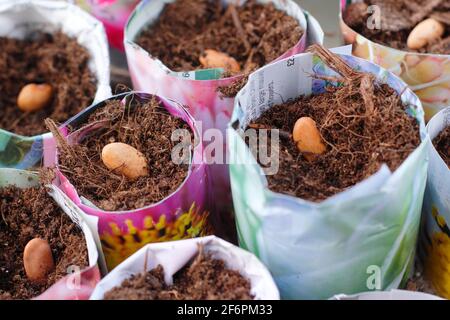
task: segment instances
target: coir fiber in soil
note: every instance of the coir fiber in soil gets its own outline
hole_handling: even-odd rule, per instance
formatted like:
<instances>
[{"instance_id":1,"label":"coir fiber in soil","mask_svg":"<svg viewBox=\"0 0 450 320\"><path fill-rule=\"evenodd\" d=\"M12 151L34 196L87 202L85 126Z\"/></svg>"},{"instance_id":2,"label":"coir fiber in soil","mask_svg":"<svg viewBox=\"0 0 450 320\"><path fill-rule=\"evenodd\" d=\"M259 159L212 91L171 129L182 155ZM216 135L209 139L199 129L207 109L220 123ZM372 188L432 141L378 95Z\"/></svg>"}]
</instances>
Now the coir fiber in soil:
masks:
<instances>
[{"instance_id":1,"label":"coir fiber in soil","mask_svg":"<svg viewBox=\"0 0 450 320\"><path fill-rule=\"evenodd\" d=\"M56 204L43 187L37 188L19 189L15 187L0 188L0 299L30 299L42 293L59 279L67 275L67 268L73 265L78 266L82 269L89 265L86 243L82 232ZM30 282L26 276L23 264L23 251L28 241L37 237L47 240L50 245L55 263L55 270L48 275L48 279L43 283L38 284Z\"/></svg>"},{"instance_id":2,"label":"coir fiber in soil","mask_svg":"<svg viewBox=\"0 0 450 320\"><path fill-rule=\"evenodd\" d=\"M450 169L450 127L448 127L442 131L433 141L433 144L440 155L444 161L449 167Z\"/></svg>"},{"instance_id":3,"label":"coir fiber in soil","mask_svg":"<svg viewBox=\"0 0 450 320\"><path fill-rule=\"evenodd\" d=\"M202 68L198 60L206 48L226 53L238 61L243 72L252 70L262 66L274 60L299 42L303 32L297 21L283 12L276 9L272 4L263 5L250 0L241 6L230 5L225 8L219 0L178 0L173 3L167 4L156 23L145 30L138 36L137 43L143 48L159 59L173 71L188 71Z\"/></svg>"},{"instance_id":4,"label":"coir fiber in soil","mask_svg":"<svg viewBox=\"0 0 450 320\"><path fill-rule=\"evenodd\" d=\"M200 253L190 265L184 268L174 275L174 283L170 286L166 285L164 279L164 268L160 266L148 272L135 275L125 281L119 286L106 293L104 297L105 300L253 300L250 282L236 271L230 270L225 267L225 263L221 260L213 259L209 254L203 254L201 250Z\"/></svg>"},{"instance_id":5,"label":"coir fiber in soil","mask_svg":"<svg viewBox=\"0 0 450 320\"><path fill-rule=\"evenodd\" d=\"M436 293L432 286L431 282L426 279L423 271L423 267L418 263L416 263L415 270L414 274L410 276L410 277L407 282L406 285L405 289L409 291L421 292L436 295Z\"/></svg>"},{"instance_id":6,"label":"coir fiber in soil","mask_svg":"<svg viewBox=\"0 0 450 320\"><path fill-rule=\"evenodd\" d=\"M109 101L105 107L99 109L91 115L86 125L99 121L105 121L103 128L96 131L85 139L79 144L69 146L61 136L58 140L59 166L61 171L75 187L80 195L88 199L101 209L109 211L116 211L138 209L160 201L174 192L181 185L188 175L189 164L175 164L170 157L174 146L179 143L171 140L172 132L177 129L186 129L191 133L189 126L182 120L172 116L154 98L152 100L143 104L135 100L133 108L128 108L119 101ZM149 175L132 181L119 174L109 170L103 163L101 159L101 153L104 146L115 141L128 144L143 153L148 161Z\"/></svg>"},{"instance_id":7,"label":"coir fiber in soil","mask_svg":"<svg viewBox=\"0 0 450 320\"><path fill-rule=\"evenodd\" d=\"M347 7L343 16L346 23L353 29L367 38L376 42L401 50L413 51L406 46L408 36L414 27L420 22L428 18L433 18L441 22L445 25L445 32L441 39L424 47L416 51L424 53L450 54L450 0L430 0L426 1L420 0L364 0L367 5L376 5L380 7L381 11L381 30L367 28L367 20L369 16L365 7L361 4L353 4Z\"/></svg>"},{"instance_id":8,"label":"coir fiber in soil","mask_svg":"<svg viewBox=\"0 0 450 320\"><path fill-rule=\"evenodd\" d=\"M54 34L36 34L30 39L22 40L0 37L0 128L22 135L31 136L47 132L44 122L45 118L50 117L59 122L65 121L92 103L96 90L96 79L89 69L88 64L90 57L86 49L79 45L76 40L70 38L63 33L59 32ZM50 84L54 90L52 104L45 109L32 113L25 113L17 108L17 97L22 87L30 83L43 83Z\"/></svg>"},{"instance_id":9,"label":"coir fiber in soil","mask_svg":"<svg viewBox=\"0 0 450 320\"><path fill-rule=\"evenodd\" d=\"M292 102L275 106L264 113L249 126L254 128L277 129L281 130L279 152L279 171L274 175L267 175L270 190L313 201L321 201L350 187L377 172L383 164L387 164L391 170L395 170L420 143L419 126L415 118L408 116L398 94L385 84L376 84L372 75L354 71L337 56L318 46L312 46L320 58L342 75L343 86L337 87L329 86L324 94L305 96L301 96ZM291 136L296 120L303 116L311 117L316 123L327 149L325 153L312 162L308 162L297 148Z\"/></svg>"}]
</instances>

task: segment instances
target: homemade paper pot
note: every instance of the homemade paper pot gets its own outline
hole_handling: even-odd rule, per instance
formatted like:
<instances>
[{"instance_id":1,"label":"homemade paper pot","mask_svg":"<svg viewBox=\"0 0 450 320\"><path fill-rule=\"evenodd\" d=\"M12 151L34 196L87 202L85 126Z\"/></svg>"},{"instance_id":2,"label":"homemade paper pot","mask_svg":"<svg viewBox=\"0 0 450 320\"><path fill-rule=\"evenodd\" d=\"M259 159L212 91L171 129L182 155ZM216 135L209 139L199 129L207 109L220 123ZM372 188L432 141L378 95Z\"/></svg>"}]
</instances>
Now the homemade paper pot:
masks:
<instances>
[{"instance_id":1,"label":"homemade paper pot","mask_svg":"<svg viewBox=\"0 0 450 320\"><path fill-rule=\"evenodd\" d=\"M123 38L123 34L125 25L131 13L140 1L141 0L110 0L106 1L90 0L75 0L75 3L93 15L102 22L105 28L108 38L110 44L117 49L124 51Z\"/></svg>"},{"instance_id":2,"label":"homemade paper pot","mask_svg":"<svg viewBox=\"0 0 450 320\"><path fill-rule=\"evenodd\" d=\"M376 174L341 193L317 203L273 192L268 187L268 183L261 168L240 135L249 122L274 105L281 104L302 95L318 94L324 92L325 81L311 78L311 74L338 76L313 54L300 54L265 67L250 75L248 83L237 95L231 124L228 131L229 143L231 184L236 215L240 245L256 254L272 273L284 299L326 299L338 293L350 294L367 291L374 284L377 289L388 290L399 286L413 263L428 165L427 149L429 141L425 127L423 110L420 101L399 78L371 62L348 55L339 55L355 70L372 73L377 76L378 81L386 83L398 93L402 92L401 99L408 108L407 112L420 123L420 135L422 142L394 173L384 164Z\"/></svg>"},{"instance_id":3,"label":"homemade paper pot","mask_svg":"<svg viewBox=\"0 0 450 320\"><path fill-rule=\"evenodd\" d=\"M144 28L156 21L166 4L174 0L153 0L141 2L130 17L125 30L125 47L130 73L135 90L158 94L175 100L190 107L189 111L197 121L201 121L202 130L213 128L221 130L224 137L226 128L232 113L234 99L225 97L218 91L219 87L227 86L242 78L242 75L228 78L221 78L221 69L211 69L188 72L173 72L158 59L135 43L136 39ZM323 33L317 21L311 16L302 10L297 4L290 0L257 0L261 3L273 3L275 7L286 12L297 20L304 31L304 34L296 45L282 55L279 59L287 57L304 51L309 43L322 43ZM228 166L221 164L210 164L211 173L214 177L213 186L209 187L215 192L215 199L213 212L229 212L231 201L229 181ZM219 231L229 227L234 222L220 217L212 217L215 221L215 225ZM232 0L223 0L227 4L236 1ZM241 5L246 1L240 1ZM210 142L205 141L205 145Z\"/></svg>"},{"instance_id":4,"label":"homemade paper pot","mask_svg":"<svg viewBox=\"0 0 450 320\"><path fill-rule=\"evenodd\" d=\"M66 34L77 39L78 43L87 49L91 56L90 67L97 80L97 91L94 100L99 101L111 96L109 68L109 55L106 37L102 24L97 20L79 8L63 1L28 0L19 0L15 1L0 1L0 36L23 39L35 31L54 32L60 30ZM31 168L41 161L43 150L49 142L50 133L29 137L21 136L0 128L0 167L23 169Z\"/></svg>"},{"instance_id":5,"label":"homemade paper pot","mask_svg":"<svg viewBox=\"0 0 450 320\"><path fill-rule=\"evenodd\" d=\"M345 10L346 6L353 2L359 1L341 0L340 23L345 42L353 45L353 55L360 57L373 62L392 72L403 79L417 95L421 100L425 113L426 120L429 120L435 114L442 109L450 105L450 55L436 54L429 54L410 52L395 49L372 41L359 34L348 26L343 20L342 15Z\"/></svg>"},{"instance_id":6,"label":"homemade paper pot","mask_svg":"<svg viewBox=\"0 0 450 320\"><path fill-rule=\"evenodd\" d=\"M87 247L89 262L89 267L83 270L79 273L75 273L65 276L54 284L43 293L34 299L51 300L84 300L88 299L98 281L100 281L100 268L103 263L102 256L98 251L93 234L91 232L89 224L96 224L96 219L90 219L87 221L80 215L78 211L64 209L64 211L70 218L83 232ZM19 188L24 188L35 187L39 185L39 179L36 173L14 169L0 168L0 187L15 186ZM49 193L57 203L63 203L67 201L64 195L52 189Z\"/></svg>"},{"instance_id":7,"label":"homemade paper pot","mask_svg":"<svg viewBox=\"0 0 450 320\"><path fill-rule=\"evenodd\" d=\"M249 280L251 284L251 294L255 296L255 300L279 300L279 292L269 272L263 264L252 254L221 239L214 236L170 242L148 244L122 263L103 279L96 287L90 299L93 300L102 300L106 292L121 284L124 280L129 278L133 275L152 270L160 264L164 269L165 277L165 281L168 285L173 283L173 275L189 263L198 253L198 244L204 245L205 252L211 253L213 258L223 260L227 268L238 271L243 276Z\"/></svg>"},{"instance_id":8,"label":"homemade paper pot","mask_svg":"<svg viewBox=\"0 0 450 320\"><path fill-rule=\"evenodd\" d=\"M79 195L76 189L66 177L56 168L57 176L53 186L66 194L85 214L100 218L98 228L92 231L100 237L108 269L110 270L129 256L148 243L176 240L204 235L209 231L207 220L208 216L205 206L207 195L206 183L207 179L207 169L202 159L203 145L199 140L198 132L194 120L180 104L166 98L155 96L162 104L170 114L183 120L189 125L197 142L192 151L188 176L175 192L159 202L136 210L110 212L101 210L93 205L91 201ZM97 124L82 128L91 114L98 109L104 107L107 101L118 100L130 107L132 101L138 100L142 102L149 101L154 96L146 94L133 92L120 94L90 107L72 119L64 126L60 128L61 133L66 136L70 144L74 144L81 140L87 135L95 135L95 131L103 126ZM45 159L50 166L57 165L57 149L45 149ZM69 132L69 125L73 130Z\"/></svg>"},{"instance_id":9,"label":"homemade paper pot","mask_svg":"<svg viewBox=\"0 0 450 320\"><path fill-rule=\"evenodd\" d=\"M426 276L431 282L437 293L445 298L450 299L450 199L450 170L447 165L441 157L432 143L430 143L429 152L429 165L427 182L423 210L424 220L422 241L421 245L424 252L425 270ZM427 125L427 129L432 141L443 130L450 125L450 106L435 115Z\"/></svg>"}]
</instances>

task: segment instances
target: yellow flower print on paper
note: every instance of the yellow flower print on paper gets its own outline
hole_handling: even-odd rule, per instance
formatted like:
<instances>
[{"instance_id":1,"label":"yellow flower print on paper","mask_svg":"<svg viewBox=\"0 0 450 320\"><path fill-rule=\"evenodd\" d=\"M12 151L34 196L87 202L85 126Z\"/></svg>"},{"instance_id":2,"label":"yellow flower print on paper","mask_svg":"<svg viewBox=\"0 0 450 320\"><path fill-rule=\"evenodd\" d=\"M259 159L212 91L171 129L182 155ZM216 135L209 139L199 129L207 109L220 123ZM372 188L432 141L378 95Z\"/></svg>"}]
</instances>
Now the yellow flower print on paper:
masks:
<instances>
[{"instance_id":1,"label":"yellow flower print on paper","mask_svg":"<svg viewBox=\"0 0 450 320\"><path fill-rule=\"evenodd\" d=\"M193 204L188 212L181 214L173 221L168 222L165 214L161 215L158 221L153 221L151 216L145 217L142 230L138 229L131 220L126 220L127 232L122 232L116 223L111 223L110 226L112 232L101 235L102 246L108 269L111 270L128 257L144 246L149 243L172 241L191 238L208 235L209 233L209 227L207 221L208 214L205 212L200 214Z\"/></svg>"},{"instance_id":2,"label":"yellow flower print on paper","mask_svg":"<svg viewBox=\"0 0 450 320\"><path fill-rule=\"evenodd\" d=\"M438 212L436 207L433 207L433 216L442 232L435 232L432 236L431 243L428 249L428 255L426 265L426 273L427 277L431 282L438 295L450 300L450 230L445 220Z\"/></svg>"}]
</instances>

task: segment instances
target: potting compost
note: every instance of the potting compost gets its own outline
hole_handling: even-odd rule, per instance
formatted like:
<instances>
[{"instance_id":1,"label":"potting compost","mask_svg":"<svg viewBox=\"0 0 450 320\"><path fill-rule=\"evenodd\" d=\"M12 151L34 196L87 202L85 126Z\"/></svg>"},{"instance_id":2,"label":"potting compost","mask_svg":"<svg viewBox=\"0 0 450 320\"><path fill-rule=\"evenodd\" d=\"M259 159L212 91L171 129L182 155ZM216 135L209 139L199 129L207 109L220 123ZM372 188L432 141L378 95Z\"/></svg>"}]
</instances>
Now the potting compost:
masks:
<instances>
[{"instance_id":1,"label":"potting compost","mask_svg":"<svg viewBox=\"0 0 450 320\"><path fill-rule=\"evenodd\" d=\"M0 130L0 170L15 170L0 175L0 300L43 299L186 300L326 299L369 291L404 289L450 297L448 194L450 159L450 130L447 111L432 115L449 104L450 0L340 0L339 18L345 41L354 47L338 48L335 53L322 46L323 32L317 21L294 1L266 0L227 1L217 0L106 1L82 5L103 20L99 22L71 2L27 0L1 3L3 33L0 39ZM128 63L127 74L135 87L112 97L109 80L110 69L105 26L113 52ZM207 163L210 147L201 129L227 130L225 140L215 142L232 159L229 163ZM74 266L81 270L79 288L73 289L63 280ZM237 232L240 247L216 237L228 233L227 227ZM176 162L173 153L182 142L188 161ZM23 170L42 161L43 167L39 175ZM256 130L257 149L253 145L247 130ZM276 172L265 156L276 154ZM21 3L20 14L8 16ZM174 139L177 129L188 135ZM420 228L423 243L417 247Z\"/></svg>"},{"instance_id":2,"label":"potting compost","mask_svg":"<svg viewBox=\"0 0 450 320\"><path fill-rule=\"evenodd\" d=\"M446 127L433 141L433 143L436 149L439 153L442 158L449 167L450 169L450 127Z\"/></svg>"},{"instance_id":3,"label":"potting compost","mask_svg":"<svg viewBox=\"0 0 450 320\"><path fill-rule=\"evenodd\" d=\"M59 157L60 169L77 189L81 195L92 201L95 205L104 210L113 211L137 209L160 201L175 191L188 175L189 164L176 164L172 161L171 153L176 143L171 140L172 132L178 129L190 130L189 126L180 119L172 116L155 99L143 104L136 101L133 108L128 108L118 100L109 101L105 107L98 110L91 115L85 127L98 123L103 123L102 127L82 140L80 144L70 144L59 134L57 129L53 128L52 132L58 136ZM102 153L105 146L112 143L122 143L131 146L142 153L149 169L148 175L142 176L135 179L131 179L105 166L102 157Z\"/></svg>"},{"instance_id":4,"label":"potting compost","mask_svg":"<svg viewBox=\"0 0 450 320\"><path fill-rule=\"evenodd\" d=\"M346 189L367 178L378 171L383 164L387 164L392 171L398 168L407 157L420 143L419 127L416 119L408 115L399 95L387 85L377 83L373 75L366 73L352 71L340 58L322 53L321 59L336 66L344 74L342 86L328 86L323 94L302 96L291 102L272 107L249 125L250 128L277 129L284 133L280 135L279 158L279 170L276 174L267 176L269 187L273 191L287 194L311 201L321 201ZM299 150L291 135L298 118L307 117L313 119L323 141L324 152L311 161L307 158L308 154Z\"/></svg>"},{"instance_id":5,"label":"potting compost","mask_svg":"<svg viewBox=\"0 0 450 320\"><path fill-rule=\"evenodd\" d=\"M94 98L97 89L96 80L88 65L90 56L87 50L77 43L76 39L71 38L59 31L53 34L37 32L24 40L12 38L0 37L0 45L2 49L0 53L0 106L1 113L0 120L0 128L20 135L31 136L41 134L47 131L44 122L45 118L50 117L58 122L64 122L91 104ZM42 104L37 104L35 108L30 109L27 105L31 106L38 100L41 93L40 88L44 86L48 88L46 101ZM22 91L29 85L34 86L35 90L29 93L30 98L22 98L27 94ZM26 104L23 108L21 100L26 100Z\"/></svg>"},{"instance_id":6,"label":"potting compost","mask_svg":"<svg viewBox=\"0 0 450 320\"><path fill-rule=\"evenodd\" d=\"M1 245L0 256L0 299L28 299L38 296L58 280L67 275L68 266L77 266L82 269L89 265L87 248L82 231L58 206L48 194L44 187L22 189L14 187L0 188L0 241ZM24 265L24 251L29 241L36 238L42 239L48 242L54 262L54 267L45 278L39 281L35 281L28 278Z\"/></svg>"},{"instance_id":7,"label":"potting compost","mask_svg":"<svg viewBox=\"0 0 450 320\"><path fill-rule=\"evenodd\" d=\"M114 288L105 294L104 299L107 300L251 300L253 298L250 292L251 287L250 282L237 272L226 268L224 261L212 258L210 254L204 253L201 248L198 254L191 263L174 275L173 285L166 285L164 278L164 269L160 265L156 268L148 272L135 275L125 281L118 287Z\"/></svg>"},{"instance_id":8,"label":"potting compost","mask_svg":"<svg viewBox=\"0 0 450 320\"><path fill-rule=\"evenodd\" d=\"M187 71L205 68L213 68L222 65L221 61L231 61L232 67L226 68L227 74L235 74L252 70L273 61L297 43L303 32L297 21L292 17L283 12L276 9L272 3L261 4L253 0L249 0L241 6L229 5L225 8L220 0L178 0L168 4L156 22L147 29L142 32L136 41L140 46L162 61L167 66L174 71Z\"/></svg>"}]
</instances>

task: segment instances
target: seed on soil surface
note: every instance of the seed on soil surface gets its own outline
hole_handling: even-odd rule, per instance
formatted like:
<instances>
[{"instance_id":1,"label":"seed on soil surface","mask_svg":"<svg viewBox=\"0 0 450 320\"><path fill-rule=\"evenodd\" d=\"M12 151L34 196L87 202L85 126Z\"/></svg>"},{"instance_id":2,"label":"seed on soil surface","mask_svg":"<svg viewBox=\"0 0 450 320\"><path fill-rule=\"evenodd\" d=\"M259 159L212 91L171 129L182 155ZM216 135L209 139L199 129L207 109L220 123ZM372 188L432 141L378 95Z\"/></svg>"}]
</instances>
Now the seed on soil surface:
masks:
<instances>
[{"instance_id":1,"label":"seed on soil surface","mask_svg":"<svg viewBox=\"0 0 450 320\"><path fill-rule=\"evenodd\" d=\"M408 37L407 42L407 46L411 49L419 49L439 39L443 36L445 29L442 23L432 18L429 18L419 23L411 32Z\"/></svg>"},{"instance_id":2,"label":"seed on soil surface","mask_svg":"<svg viewBox=\"0 0 450 320\"><path fill-rule=\"evenodd\" d=\"M294 126L293 133L293 139L297 146L297 147L307 160L311 162L319 155L324 153L326 151L326 147L314 120L309 117L300 117L296 122Z\"/></svg>"},{"instance_id":3,"label":"seed on soil surface","mask_svg":"<svg viewBox=\"0 0 450 320\"><path fill-rule=\"evenodd\" d=\"M225 53L210 49L206 49L199 59L201 65L205 68L222 68L226 71L236 73L240 72L240 66L238 62L232 57Z\"/></svg>"},{"instance_id":4,"label":"seed on soil surface","mask_svg":"<svg viewBox=\"0 0 450 320\"><path fill-rule=\"evenodd\" d=\"M18 96L17 100L17 104L20 110L27 112L33 112L38 111L50 105L52 99L53 93L53 89L51 85L47 84L26 84L21 90Z\"/></svg>"},{"instance_id":5,"label":"seed on soil surface","mask_svg":"<svg viewBox=\"0 0 450 320\"><path fill-rule=\"evenodd\" d=\"M51 249L49 243L45 240L39 238L35 238L28 242L24 250L23 258L25 271L28 278L32 281L36 282L40 282L45 280L47 275L54 269L54 262Z\"/></svg>"},{"instance_id":6,"label":"seed on soil surface","mask_svg":"<svg viewBox=\"0 0 450 320\"><path fill-rule=\"evenodd\" d=\"M122 143L111 143L103 147L101 157L103 162L108 169L121 174L132 180L148 175L148 171L147 160L142 153L130 145Z\"/></svg>"}]
</instances>

